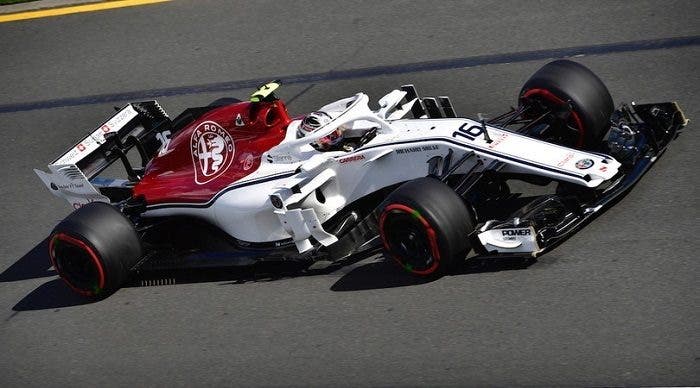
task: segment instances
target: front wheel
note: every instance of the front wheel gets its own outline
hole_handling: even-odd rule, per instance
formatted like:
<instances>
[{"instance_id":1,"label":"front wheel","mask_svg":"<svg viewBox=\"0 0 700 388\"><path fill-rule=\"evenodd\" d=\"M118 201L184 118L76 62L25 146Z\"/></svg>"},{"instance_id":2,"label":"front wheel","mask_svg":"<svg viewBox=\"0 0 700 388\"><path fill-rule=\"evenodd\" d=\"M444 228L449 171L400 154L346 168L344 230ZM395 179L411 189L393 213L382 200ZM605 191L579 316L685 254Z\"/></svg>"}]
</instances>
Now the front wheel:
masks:
<instances>
[{"instance_id":1,"label":"front wheel","mask_svg":"<svg viewBox=\"0 0 700 388\"><path fill-rule=\"evenodd\" d=\"M444 274L454 270L459 263L463 262L471 247L468 236L474 230L474 219L464 202L449 186L432 177L424 177L405 183L391 193L381 206L382 208L379 221L379 229L386 253L408 272L418 276L427 277Z\"/></svg>"},{"instance_id":2,"label":"front wheel","mask_svg":"<svg viewBox=\"0 0 700 388\"><path fill-rule=\"evenodd\" d=\"M86 205L73 212L55 227L49 239L49 253L52 264L66 284L77 293L89 297L103 296L115 291L125 282L131 269L142 256L142 247L137 234L131 222L115 208L108 204L100 202L94 202Z\"/></svg>"},{"instance_id":3,"label":"front wheel","mask_svg":"<svg viewBox=\"0 0 700 388\"><path fill-rule=\"evenodd\" d=\"M534 73L524 85L519 95L520 103L528 108L528 115L534 118L546 112L550 112L550 124L545 131L537 136L551 142L580 149L597 149L609 128L609 121L614 109L613 101L608 90L601 80L590 70L581 64L567 60L557 60L547 64Z\"/></svg>"}]
</instances>

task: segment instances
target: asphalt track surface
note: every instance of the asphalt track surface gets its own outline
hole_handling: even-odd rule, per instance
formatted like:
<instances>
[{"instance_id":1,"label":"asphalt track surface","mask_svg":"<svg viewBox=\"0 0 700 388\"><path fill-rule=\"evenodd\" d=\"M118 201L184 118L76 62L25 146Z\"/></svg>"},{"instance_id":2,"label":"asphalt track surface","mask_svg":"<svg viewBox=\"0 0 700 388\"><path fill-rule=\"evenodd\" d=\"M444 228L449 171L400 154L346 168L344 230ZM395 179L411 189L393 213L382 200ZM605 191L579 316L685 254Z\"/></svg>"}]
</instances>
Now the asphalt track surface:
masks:
<instances>
[{"instance_id":1,"label":"asphalt track surface","mask_svg":"<svg viewBox=\"0 0 700 388\"><path fill-rule=\"evenodd\" d=\"M551 56L568 55L560 48L588 48L576 60L590 67L606 82L616 102L678 100L689 118L699 120L700 4L692 1L564 2L252 2L182 0L156 5L0 24L0 156L2 163L3 230L0 248L0 386L69 386L446 385L700 385L698 198L700 136L694 122L627 197L566 242L525 269L497 265L481 271L466 267L461 273L426 282L414 281L380 258L370 258L332 272L309 276L252 273L166 286L124 288L106 299L92 304L72 295L48 267L44 237L70 209L46 191L30 169L41 168L104 118L126 98L141 99L156 96L171 113L227 95L246 97L249 81L306 75L281 90L293 114L309 111L329 101L363 90L375 99L402 83L414 82L425 95L450 94L459 114L498 113L512 105L522 82ZM436 68L410 68L423 63L452 64ZM525 52L545 52L538 57L521 57ZM604 44L615 49L590 51Z\"/></svg>"}]
</instances>

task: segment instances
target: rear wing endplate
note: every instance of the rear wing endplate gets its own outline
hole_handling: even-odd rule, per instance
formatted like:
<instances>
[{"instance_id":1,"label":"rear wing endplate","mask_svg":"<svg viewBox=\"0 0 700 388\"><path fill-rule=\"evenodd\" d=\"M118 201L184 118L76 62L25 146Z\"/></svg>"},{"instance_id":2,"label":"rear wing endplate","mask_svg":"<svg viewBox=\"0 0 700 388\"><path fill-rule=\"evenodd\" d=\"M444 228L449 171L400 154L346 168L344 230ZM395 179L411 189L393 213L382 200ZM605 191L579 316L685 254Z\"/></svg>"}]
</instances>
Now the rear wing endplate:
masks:
<instances>
[{"instance_id":1,"label":"rear wing endplate","mask_svg":"<svg viewBox=\"0 0 700 388\"><path fill-rule=\"evenodd\" d=\"M163 127L170 128L171 122L166 113L156 101L147 101L127 104L108 120L99 126L71 148L48 165L49 173L36 169L34 170L53 195L65 199L74 209L91 202L110 202L109 198L99 192L90 181L120 158L130 170L131 168L126 157L128 150L136 146L144 164L167 142L166 131L162 132Z\"/></svg>"}]
</instances>

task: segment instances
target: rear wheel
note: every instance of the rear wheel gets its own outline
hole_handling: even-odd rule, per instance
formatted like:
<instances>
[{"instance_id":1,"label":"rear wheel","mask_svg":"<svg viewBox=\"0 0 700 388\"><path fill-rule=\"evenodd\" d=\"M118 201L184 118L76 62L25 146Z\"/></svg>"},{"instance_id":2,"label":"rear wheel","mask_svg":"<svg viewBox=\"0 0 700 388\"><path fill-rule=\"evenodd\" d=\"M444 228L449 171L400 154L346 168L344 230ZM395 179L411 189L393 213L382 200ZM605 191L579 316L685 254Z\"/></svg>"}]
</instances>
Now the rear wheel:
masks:
<instances>
[{"instance_id":1,"label":"rear wheel","mask_svg":"<svg viewBox=\"0 0 700 388\"><path fill-rule=\"evenodd\" d=\"M117 210L107 203L96 202L85 205L72 213L55 227L49 239L49 253L52 264L68 286L79 294L90 297L107 295L117 289L126 281L130 270L142 256L142 248L137 234L131 222Z\"/></svg>"},{"instance_id":2,"label":"rear wheel","mask_svg":"<svg viewBox=\"0 0 700 388\"><path fill-rule=\"evenodd\" d=\"M550 111L549 126L543 126L543 132L536 135L551 142L581 149L596 149L609 128L609 121L614 109L612 98L602 81L591 71L581 64L567 60L557 60L547 64L534 73L524 85L519 95L520 103L528 108L527 115L533 118Z\"/></svg>"},{"instance_id":3,"label":"rear wheel","mask_svg":"<svg viewBox=\"0 0 700 388\"><path fill-rule=\"evenodd\" d=\"M471 247L468 236L474 229L474 219L461 198L448 186L435 178L425 177L405 183L389 195L383 204L379 222L380 235L387 253L403 268L414 275L426 277L444 274L451 271L465 259Z\"/></svg>"}]
</instances>

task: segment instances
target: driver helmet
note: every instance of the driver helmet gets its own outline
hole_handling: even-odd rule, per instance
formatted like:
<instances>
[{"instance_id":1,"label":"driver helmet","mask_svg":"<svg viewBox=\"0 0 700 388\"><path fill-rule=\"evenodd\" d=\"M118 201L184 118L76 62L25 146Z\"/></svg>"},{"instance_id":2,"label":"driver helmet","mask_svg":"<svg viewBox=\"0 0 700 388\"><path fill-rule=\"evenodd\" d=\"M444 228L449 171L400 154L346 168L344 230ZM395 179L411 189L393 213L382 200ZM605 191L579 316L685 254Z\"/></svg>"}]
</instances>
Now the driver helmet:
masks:
<instances>
[{"instance_id":1,"label":"driver helmet","mask_svg":"<svg viewBox=\"0 0 700 388\"><path fill-rule=\"evenodd\" d=\"M297 131L297 138L304 137L313 133L318 129L330 122L332 118L328 113L321 111L316 111L310 113L304 117ZM328 149L339 144L343 138L343 130L339 127L329 134L313 143L313 145L321 149Z\"/></svg>"}]
</instances>

